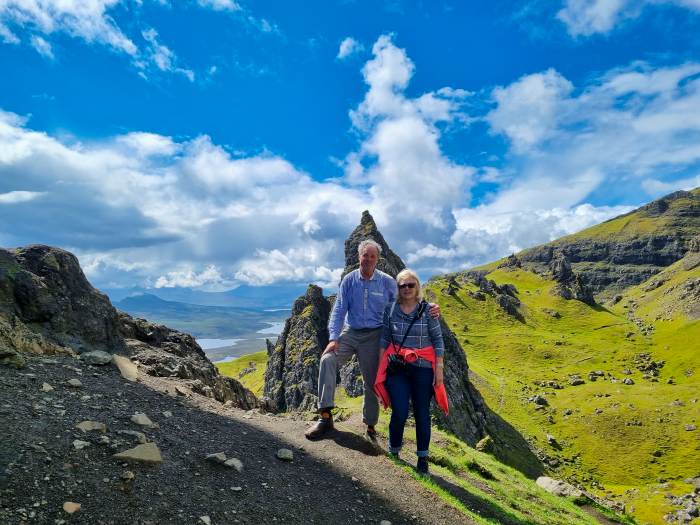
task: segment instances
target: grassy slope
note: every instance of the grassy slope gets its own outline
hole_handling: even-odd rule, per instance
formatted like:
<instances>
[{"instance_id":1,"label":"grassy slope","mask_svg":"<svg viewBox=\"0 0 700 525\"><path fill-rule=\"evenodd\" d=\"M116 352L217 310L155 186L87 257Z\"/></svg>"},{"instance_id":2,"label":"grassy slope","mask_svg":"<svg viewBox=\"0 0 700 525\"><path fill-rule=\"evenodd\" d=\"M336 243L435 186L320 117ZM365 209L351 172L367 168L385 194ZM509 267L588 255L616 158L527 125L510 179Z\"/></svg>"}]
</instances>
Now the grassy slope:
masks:
<instances>
[{"instance_id":1,"label":"grassy slope","mask_svg":"<svg viewBox=\"0 0 700 525\"><path fill-rule=\"evenodd\" d=\"M689 198L680 198L668 202L669 207L667 212L659 216L650 216L645 210L639 209L627 214L612 219L570 235L558 239L550 244L561 245L573 241L585 239L599 239L605 242L616 241L623 241L636 237L652 234L669 233L675 235L682 233L692 236L700 233L698 222L691 219L683 219L674 215L672 211L693 205ZM696 188L690 192L700 196L700 188Z\"/></svg>"},{"instance_id":2,"label":"grassy slope","mask_svg":"<svg viewBox=\"0 0 700 525\"><path fill-rule=\"evenodd\" d=\"M244 355L231 361L215 364L221 374L239 380L244 386L252 391L257 397L261 397L263 393L264 379L264 375L267 363L267 351L261 351L256 353ZM256 369L252 372L246 374L239 378L240 371L250 367L254 362Z\"/></svg>"},{"instance_id":3,"label":"grassy slope","mask_svg":"<svg viewBox=\"0 0 700 525\"><path fill-rule=\"evenodd\" d=\"M700 369L696 342L700 339L700 322L686 320L679 312L678 284L700 276L700 267L684 272L679 262L654 278L669 280L651 292L643 292L647 282L630 290L613 309L593 309L577 301L566 301L549 293L554 283L527 270L496 270L488 275L499 284L515 283L524 306L525 325L505 314L489 297L484 303L471 298L466 291L477 289L468 284L453 297L441 294L445 283L437 279L429 285L439 297L444 314L468 354L471 368L480 376L479 388L490 406L522 432L537 447L562 463L551 475L576 480L631 507L640 523L663 523L661 516L670 510L664 495L686 493L692 489L682 480L699 473L698 432L685 432L684 425L698 422L698 405L691 400L700 397L697 377L685 372ZM528 480L448 436L438 432L432 450L437 462L446 467L437 473L455 486L466 490L458 500L439 486L431 487L438 495L458 506L474 519L479 515L468 510L473 497L485 501L490 508L509 513L518 508L520 521L534 523L556 522L548 512L557 506ZM221 372L233 377L255 360L257 371L242 377L242 383L260 395L267 353L261 352L218 365ZM649 352L655 360L666 360L657 383L645 380L634 365L634 355ZM474 462L490 470L506 470L488 491L469 477L477 475L466 466ZM618 379L629 377L620 372L626 368L632 370L633 386L601 379L591 383L587 377L589 371L602 370ZM361 398L348 398L340 388L337 403L343 416L361 411ZM630 300L639 304L634 315L657 328L648 338L627 318ZM526 398L542 392L551 404L540 412ZM559 390L540 388L533 382L554 379L566 388ZM587 382L577 387L568 386L568 375L577 373ZM547 445L547 433L552 434L561 445L561 451ZM378 427L386 436L388 419L384 413ZM562 318L554 318L547 311L558 311ZM659 485L659 478L670 480L667 486ZM656 450L663 452L658 459L651 454ZM586 523L579 515L572 523ZM569 512L579 512L575 507L566 507ZM665 383L671 377L675 384Z\"/></svg>"},{"instance_id":4,"label":"grassy slope","mask_svg":"<svg viewBox=\"0 0 700 525\"><path fill-rule=\"evenodd\" d=\"M499 284L512 283L518 288L526 320L525 325L507 315L489 297L484 303L471 298L466 292L477 288L467 284L455 297L441 294L447 282L437 279L430 286L440 299L445 317L455 332L468 355L470 366L485 382L479 387L488 404L529 438L534 445L561 462L553 474L586 483L599 482L611 497L631 503L644 523L663 523L661 516L666 510L662 492L655 494L659 478L674 480L668 491L681 492L690 490L681 480L698 474L699 459L698 432L685 432L685 424L698 424L698 403L691 401L700 396L698 376L685 372L699 369L697 342L700 338L700 322L687 319L677 310L669 314L668 310L676 303L672 289L676 284L700 276L700 268L684 272L677 263L655 278L671 275L669 281L651 293L642 291L647 283L630 289L620 303L612 309L593 309L577 301L566 301L549 293L555 283L526 270L494 270L495 264L483 268L492 270L488 277ZM649 352L654 360L666 360L658 382L647 381L634 366L634 355ZM634 315L657 328L648 338L627 317L629 298L640 304ZM608 377L592 382L587 377L589 371L601 370L619 380L628 377L620 373L625 368L632 370L633 386L610 381ZM539 411L526 399L537 393L544 394L550 405ZM560 390L538 387L534 382L553 379L566 388ZM574 387L568 385L569 374L579 374L587 383ZM547 433L553 435L561 445L561 451L547 445ZM562 318L553 318L544 310L556 310ZM657 320L658 315L665 315L670 321ZM656 450L663 454L658 459L652 455ZM671 376L676 384L665 383Z\"/></svg>"},{"instance_id":5,"label":"grassy slope","mask_svg":"<svg viewBox=\"0 0 700 525\"><path fill-rule=\"evenodd\" d=\"M573 499L558 498L546 492L519 472L498 462L489 455L478 452L448 434L434 429L431 451L432 471L437 476L438 484L415 475L417 479L437 496L458 509L476 523L528 525L556 523L597 524L598 522L577 506ZM217 365L221 373L238 379L238 372L249 365L250 360L256 362L259 371L243 376L240 381L255 392L260 388L267 356L265 351L247 355L233 361ZM361 413L362 398L350 398L340 387L337 392L337 418L342 419ZM406 435L406 450L408 455L415 446L415 431L409 419ZM385 438L388 434L388 421L390 413L382 411L377 429ZM409 468L404 462L397 462L398 468Z\"/></svg>"}]
</instances>

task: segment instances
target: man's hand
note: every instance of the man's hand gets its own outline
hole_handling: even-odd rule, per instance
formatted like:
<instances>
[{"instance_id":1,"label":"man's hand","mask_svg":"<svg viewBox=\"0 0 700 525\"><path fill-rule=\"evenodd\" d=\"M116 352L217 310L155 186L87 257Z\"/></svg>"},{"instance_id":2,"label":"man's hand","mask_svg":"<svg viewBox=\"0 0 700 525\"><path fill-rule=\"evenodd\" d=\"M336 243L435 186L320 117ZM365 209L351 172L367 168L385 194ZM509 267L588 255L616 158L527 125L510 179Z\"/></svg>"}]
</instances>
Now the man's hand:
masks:
<instances>
[{"instance_id":1,"label":"man's hand","mask_svg":"<svg viewBox=\"0 0 700 525\"><path fill-rule=\"evenodd\" d=\"M322 354L323 355L337 351L337 341L333 340L328 343Z\"/></svg>"},{"instance_id":2,"label":"man's hand","mask_svg":"<svg viewBox=\"0 0 700 525\"><path fill-rule=\"evenodd\" d=\"M429 314L432 318L436 319L440 317L440 306L436 303L429 303Z\"/></svg>"}]
</instances>

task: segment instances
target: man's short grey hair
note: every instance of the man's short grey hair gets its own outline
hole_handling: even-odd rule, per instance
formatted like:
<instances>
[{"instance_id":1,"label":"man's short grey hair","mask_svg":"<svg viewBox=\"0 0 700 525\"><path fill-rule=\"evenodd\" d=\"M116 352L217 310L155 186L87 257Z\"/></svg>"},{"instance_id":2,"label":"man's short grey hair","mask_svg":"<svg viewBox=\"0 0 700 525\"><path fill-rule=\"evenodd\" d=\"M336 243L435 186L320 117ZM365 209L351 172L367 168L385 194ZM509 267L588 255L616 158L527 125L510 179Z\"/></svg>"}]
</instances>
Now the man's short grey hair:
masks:
<instances>
[{"instance_id":1,"label":"man's short grey hair","mask_svg":"<svg viewBox=\"0 0 700 525\"><path fill-rule=\"evenodd\" d=\"M380 245L375 241L371 239L366 239L359 243L358 248L358 255L360 255L369 247L374 247L376 250L378 255L381 255L382 249Z\"/></svg>"}]
</instances>

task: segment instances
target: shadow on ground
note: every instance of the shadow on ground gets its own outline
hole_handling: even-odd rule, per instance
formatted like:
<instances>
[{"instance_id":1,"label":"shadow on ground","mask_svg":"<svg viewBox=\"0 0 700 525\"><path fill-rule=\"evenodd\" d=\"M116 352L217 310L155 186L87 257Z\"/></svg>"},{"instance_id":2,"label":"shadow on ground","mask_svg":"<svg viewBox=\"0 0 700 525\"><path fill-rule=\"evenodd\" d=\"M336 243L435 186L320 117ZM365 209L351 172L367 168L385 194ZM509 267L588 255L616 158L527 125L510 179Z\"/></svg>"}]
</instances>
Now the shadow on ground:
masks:
<instances>
[{"instance_id":1,"label":"shadow on ground","mask_svg":"<svg viewBox=\"0 0 700 525\"><path fill-rule=\"evenodd\" d=\"M402 510L382 492L355 479L287 442L244 422L198 408L185 398L166 395L141 384L125 382L111 367L86 367L69 358L46 360L32 357L23 372L0 366L0 417L3 422L0 459L2 501L0 523L14 522L30 511L37 522L49 523L70 518L70 523L138 524L155 523L196 523L200 516L210 516L212 523L379 523L382 519L397 523L411 523L413 512ZM160 448L164 461L161 465L128 464L115 460L111 455L139 444L134 436L121 434L119 430L140 431ZM372 455L378 454L365 440L349 432L337 432L334 438L339 445ZM221 451L244 462L241 472L206 460L205 455ZM135 412L145 412L160 424L160 428L139 428L129 420ZM74 426L85 419L105 422L108 432L82 432ZM278 448L292 448L295 457L291 463L276 458ZM81 503L81 509L69 517L62 509L65 501ZM68 379L80 377L81 388L67 386ZM81 450L75 450L75 439L90 443ZM43 381L55 387L50 393L41 391ZM125 491L127 471L135 475ZM330 498L333 504L319 503Z\"/></svg>"}]
</instances>

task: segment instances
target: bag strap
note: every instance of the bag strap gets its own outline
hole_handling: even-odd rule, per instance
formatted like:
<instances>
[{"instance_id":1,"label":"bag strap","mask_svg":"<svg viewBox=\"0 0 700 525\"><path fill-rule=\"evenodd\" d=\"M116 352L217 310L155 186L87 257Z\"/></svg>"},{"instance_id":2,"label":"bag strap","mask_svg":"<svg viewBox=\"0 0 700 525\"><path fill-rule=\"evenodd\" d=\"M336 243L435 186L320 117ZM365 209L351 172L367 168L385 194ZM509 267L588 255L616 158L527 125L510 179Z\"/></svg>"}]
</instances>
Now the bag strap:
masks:
<instances>
[{"instance_id":1,"label":"bag strap","mask_svg":"<svg viewBox=\"0 0 700 525\"><path fill-rule=\"evenodd\" d=\"M422 316L425 311L428 304L424 299L419 304L417 313L412 319L404 335L400 345L398 347L399 351L402 348L409 334L412 327L417 320ZM396 348L396 342L394 337L393 326L392 320L395 307L398 303L395 301L392 305L390 309L389 318L389 322L392 342Z\"/></svg>"}]
</instances>

